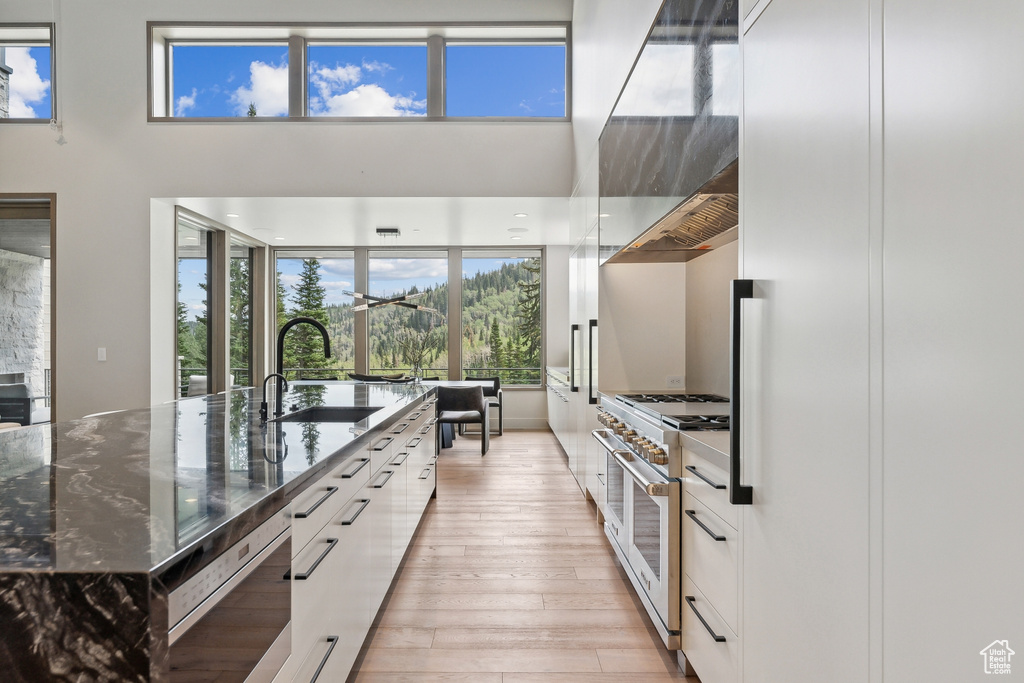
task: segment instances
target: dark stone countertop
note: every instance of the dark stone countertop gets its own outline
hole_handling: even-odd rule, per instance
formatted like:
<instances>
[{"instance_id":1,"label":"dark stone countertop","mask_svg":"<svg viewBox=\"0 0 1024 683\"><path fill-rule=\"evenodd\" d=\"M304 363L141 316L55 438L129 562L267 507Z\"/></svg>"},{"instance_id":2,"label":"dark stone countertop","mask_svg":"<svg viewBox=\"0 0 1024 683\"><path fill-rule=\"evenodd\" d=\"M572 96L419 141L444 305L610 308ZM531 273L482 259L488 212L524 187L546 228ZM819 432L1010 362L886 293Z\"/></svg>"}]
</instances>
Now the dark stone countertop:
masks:
<instances>
[{"instance_id":1,"label":"dark stone countertop","mask_svg":"<svg viewBox=\"0 0 1024 683\"><path fill-rule=\"evenodd\" d=\"M262 428L257 417L262 392L250 388L79 420L0 432L0 572L81 572L152 573L171 585L182 579L184 567L197 568L271 516L325 472L361 449L346 447L357 441L364 443L390 423L403 408L423 399L432 388L425 385L387 385L328 382L295 384L285 395L285 412L309 406L380 406L384 409L357 423L272 422Z\"/></svg>"}]
</instances>

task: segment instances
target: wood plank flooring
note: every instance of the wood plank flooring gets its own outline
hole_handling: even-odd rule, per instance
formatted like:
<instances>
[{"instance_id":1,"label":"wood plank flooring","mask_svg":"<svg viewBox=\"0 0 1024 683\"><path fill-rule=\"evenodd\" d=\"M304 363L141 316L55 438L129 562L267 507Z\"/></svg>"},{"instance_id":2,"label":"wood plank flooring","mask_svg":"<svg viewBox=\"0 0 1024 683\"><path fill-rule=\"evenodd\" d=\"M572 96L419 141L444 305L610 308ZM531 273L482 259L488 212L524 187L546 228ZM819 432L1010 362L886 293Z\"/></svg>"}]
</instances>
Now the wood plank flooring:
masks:
<instances>
[{"instance_id":1,"label":"wood plank flooring","mask_svg":"<svg viewBox=\"0 0 1024 683\"><path fill-rule=\"evenodd\" d=\"M592 504L587 503L567 466L565 457L551 432L508 431L501 437L491 437L489 454L481 458L478 439L469 435L456 439L454 448L442 450L437 465L437 490L364 649L349 679L350 683L462 682L485 683L622 683L676 681L700 682L677 673L674 653L668 653L635 597L601 530Z\"/></svg>"}]
</instances>

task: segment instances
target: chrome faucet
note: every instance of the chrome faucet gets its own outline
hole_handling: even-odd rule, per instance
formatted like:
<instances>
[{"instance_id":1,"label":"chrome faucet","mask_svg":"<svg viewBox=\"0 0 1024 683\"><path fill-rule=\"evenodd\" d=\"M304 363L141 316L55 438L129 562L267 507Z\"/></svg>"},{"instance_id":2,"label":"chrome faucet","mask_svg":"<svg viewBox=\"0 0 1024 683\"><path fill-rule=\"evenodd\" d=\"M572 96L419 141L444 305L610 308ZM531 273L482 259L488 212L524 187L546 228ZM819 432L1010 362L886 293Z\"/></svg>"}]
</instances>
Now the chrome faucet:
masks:
<instances>
[{"instance_id":1,"label":"chrome faucet","mask_svg":"<svg viewBox=\"0 0 1024 683\"><path fill-rule=\"evenodd\" d=\"M325 326L315 319L307 317L297 317L286 322L279 332L277 339L277 370L278 380L275 416L283 415L283 397L282 381L287 386L283 376L284 352L284 341L286 332L297 324L306 323L314 326L320 331L324 342L324 354L326 358L331 358L329 335Z\"/></svg>"},{"instance_id":2,"label":"chrome faucet","mask_svg":"<svg viewBox=\"0 0 1024 683\"><path fill-rule=\"evenodd\" d=\"M283 391L287 391L288 387L287 381L283 374L277 373L270 373L265 379L263 383L263 395L259 412L261 424L266 424L268 418L267 385L271 378L278 377L281 381L278 386L278 398ZM280 387L283 382L283 389Z\"/></svg>"}]
</instances>

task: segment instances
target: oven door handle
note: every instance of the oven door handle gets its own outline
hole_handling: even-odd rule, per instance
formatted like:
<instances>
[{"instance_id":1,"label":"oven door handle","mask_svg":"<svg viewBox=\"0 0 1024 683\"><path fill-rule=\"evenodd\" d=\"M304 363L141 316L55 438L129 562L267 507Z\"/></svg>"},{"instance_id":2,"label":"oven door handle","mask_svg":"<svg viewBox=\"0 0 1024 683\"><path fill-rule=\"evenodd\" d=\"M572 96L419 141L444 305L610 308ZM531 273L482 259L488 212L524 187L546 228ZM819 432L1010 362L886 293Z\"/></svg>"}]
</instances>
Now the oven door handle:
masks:
<instances>
[{"instance_id":1,"label":"oven door handle","mask_svg":"<svg viewBox=\"0 0 1024 683\"><path fill-rule=\"evenodd\" d=\"M592 430L592 435L600 444L605 450L614 455L619 454L628 459L632 459L632 453L627 450L614 448L614 444L609 440L609 430L599 429L597 430Z\"/></svg>"},{"instance_id":2,"label":"oven door handle","mask_svg":"<svg viewBox=\"0 0 1024 683\"><path fill-rule=\"evenodd\" d=\"M646 492L648 496L655 497L668 497L670 494L670 484L666 482L664 483L655 483L651 482L638 471L621 453L621 451L613 451L612 456L616 461Z\"/></svg>"}]
</instances>

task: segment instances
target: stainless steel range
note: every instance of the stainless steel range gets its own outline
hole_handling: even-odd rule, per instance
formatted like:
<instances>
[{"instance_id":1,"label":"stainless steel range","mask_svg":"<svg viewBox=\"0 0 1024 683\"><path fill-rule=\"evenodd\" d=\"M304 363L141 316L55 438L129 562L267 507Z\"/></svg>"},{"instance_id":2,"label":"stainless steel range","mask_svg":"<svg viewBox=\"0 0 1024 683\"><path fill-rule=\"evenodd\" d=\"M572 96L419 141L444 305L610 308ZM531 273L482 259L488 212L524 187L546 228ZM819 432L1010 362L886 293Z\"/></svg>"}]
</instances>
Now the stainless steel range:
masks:
<instances>
[{"instance_id":1,"label":"stainless steel range","mask_svg":"<svg viewBox=\"0 0 1024 683\"><path fill-rule=\"evenodd\" d=\"M607 502L605 512L605 532L667 648L680 648L682 567L681 540L683 458L680 432L691 430L728 430L728 399L707 394L628 394L602 398L598 410L598 420L606 429L594 430L593 435L607 453Z\"/></svg>"}]
</instances>

